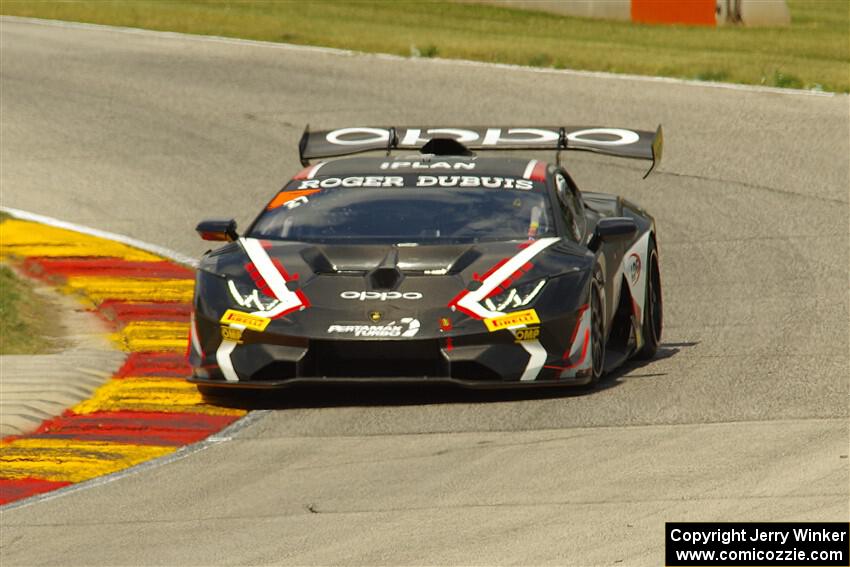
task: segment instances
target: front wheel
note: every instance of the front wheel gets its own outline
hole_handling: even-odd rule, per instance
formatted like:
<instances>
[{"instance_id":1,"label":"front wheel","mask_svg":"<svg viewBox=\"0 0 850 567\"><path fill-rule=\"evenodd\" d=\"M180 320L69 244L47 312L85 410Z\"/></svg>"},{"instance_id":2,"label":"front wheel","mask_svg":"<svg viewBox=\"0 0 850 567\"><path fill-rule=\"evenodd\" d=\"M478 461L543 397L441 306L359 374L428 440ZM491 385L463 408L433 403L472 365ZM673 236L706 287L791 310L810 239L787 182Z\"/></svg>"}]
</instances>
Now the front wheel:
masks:
<instances>
[{"instance_id":1,"label":"front wheel","mask_svg":"<svg viewBox=\"0 0 850 567\"><path fill-rule=\"evenodd\" d=\"M643 346L637 354L637 358L646 360L652 358L656 355L660 342L663 325L663 305L657 247L653 238L650 242L648 258L647 279L646 293L643 314L642 333L645 341Z\"/></svg>"},{"instance_id":2,"label":"front wheel","mask_svg":"<svg viewBox=\"0 0 850 567\"><path fill-rule=\"evenodd\" d=\"M604 287L601 269L597 266L594 272L590 287L591 335L591 377L588 385L594 385L599 382L604 372L605 349L604 314Z\"/></svg>"}]
</instances>

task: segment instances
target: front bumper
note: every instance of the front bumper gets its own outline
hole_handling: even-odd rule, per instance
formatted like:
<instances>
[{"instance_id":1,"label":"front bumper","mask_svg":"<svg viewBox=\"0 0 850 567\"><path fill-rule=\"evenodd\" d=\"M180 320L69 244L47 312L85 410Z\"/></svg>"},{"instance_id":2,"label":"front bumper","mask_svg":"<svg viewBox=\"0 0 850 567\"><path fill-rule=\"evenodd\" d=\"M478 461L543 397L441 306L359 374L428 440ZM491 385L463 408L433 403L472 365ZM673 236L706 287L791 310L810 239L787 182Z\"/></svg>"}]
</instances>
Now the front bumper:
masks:
<instances>
[{"instance_id":1,"label":"front bumper","mask_svg":"<svg viewBox=\"0 0 850 567\"><path fill-rule=\"evenodd\" d=\"M478 390L549 388L564 386L581 386L589 383L590 377L553 380L513 381L464 380L445 377L318 377L306 377L264 381L244 381L232 382L192 376L188 381L201 386L227 390L275 390L301 386L334 385L365 385L412 386L416 385L453 386Z\"/></svg>"},{"instance_id":2,"label":"front bumper","mask_svg":"<svg viewBox=\"0 0 850 567\"><path fill-rule=\"evenodd\" d=\"M521 380L530 363L529 353L522 344L514 342L458 345L435 339L397 341L387 340L301 340L299 344L272 344L260 342L240 345L229 354L227 361L233 370L227 378L213 356L195 361L191 382L207 386L261 389L281 388L298 384L331 384L336 383L359 384L449 384L470 388L541 387L560 385L580 385L589 382L590 373L579 372L575 376L563 377L559 371L541 367L532 380Z\"/></svg>"}]
</instances>

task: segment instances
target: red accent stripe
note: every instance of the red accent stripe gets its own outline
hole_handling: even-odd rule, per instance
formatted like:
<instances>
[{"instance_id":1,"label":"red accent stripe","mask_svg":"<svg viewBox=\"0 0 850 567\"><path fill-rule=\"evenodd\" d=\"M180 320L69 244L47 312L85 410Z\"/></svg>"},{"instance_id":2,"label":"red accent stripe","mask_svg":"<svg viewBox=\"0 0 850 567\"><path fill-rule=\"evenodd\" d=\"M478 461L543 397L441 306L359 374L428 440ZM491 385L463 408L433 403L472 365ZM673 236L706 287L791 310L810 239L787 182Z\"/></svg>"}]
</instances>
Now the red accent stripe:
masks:
<instances>
[{"instance_id":1,"label":"red accent stripe","mask_svg":"<svg viewBox=\"0 0 850 567\"><path fill-rule=\"evenodd\" d=\"M179 354L155 352L135 352L130 354L123 365L113 377L118 378L124 378L130 376L142 377L147 376L183 377L191 375L191 369L185 356Z\"/></svg>"},{"instance_id":2,"label":"red accent stripe","mask_svg":"<svg viewBox=\"0 0 850 567\"><path fill-rule=\"evenodd\" d=\"M578 309L576 323L570 337L569 341L567 345L567 349L562 357L563 360L567 360L569 358L569 354L575 341L584 313L589 307L589 304L585 304Z\"/></svg>"},{"instance_id":3,"label":"red accent stripe","mask_svg":"<svg viewBox=\"0 0 850 567\"><path fill-rule=\"evenodd\" d=\"M143 445L179 446L200 441L212 433L220 430L236 420L239 416L168 412L126 412L104 412L82 415L69 413L64 416L45 421L34 434L27 436L31 438L59 438L94 441L105 441Z\"/></svg>"},{"instance_id":4,"label":"red accent stripe","mask_svg":"<svg viewBox=\"0 0 850 567\"><path fill-rule=\"evenodd\" d=\"M260 292L269 297L278 299L259 272L259 271L251 261L244 266L246 271L254 282Z\"/></svg>"},{"instance_id":5,"label":"red accent stripe","mask_svg":"<svg viewBox=\"0 0 850 567\"><path fill-rule=\"evenodd\" d=\"M34 478L27 478L25 479L0 479L0 505L2 505L38 494L52 491L72 484L69 482L63 482L51 481Z\"/></svg>"},{"instance_id":6,"label":"red accent stripe","mask_svg":"<svg viewBox=\"0 0 850 567\"><path fill-rule=\"evenodd\" d=\"M479 281L483 281L490 277L494 272L500 268L510 260L506 258L501 260L492 267L485 273L478 278Z\"/></svg>"},{"instance_id":7,"label":"red accent stripe","mask_svg":"<svg viewBox=\"0 0 850 567\"><path fill-rule=\"evenodd\" d=\"M107 258L60 259L37 257L25 259L22 266L24 271L29 275L43 278L47 276L80 276L90 275L116 277L173 278L181 278L194 279L194 270L172 262L164 261L146 262Z\"/></svg>"},{"instance_id":8,"label":"red accent stripe","mask_svg":"<svg viewBox=\"0 0 850 567\"><path fill-rule=\"evenodd\" d=\"M302 180L307 179L310 171L316 166L311 165L306 167L297 173L292 179L295 180Z\"/></svg>"},{"instance_id":9,"label":"red accent stripe","mask_svg":"<svg viewBox=\"0 0 850 567\"><path fill-rule=\"evenodd\" d=\"M306 308L311 306L311 302L303 292L301 289L298 289L294 292L300 300L303 306L303 308Z\"/></svg>"},{"instance_id":10,"label":"red accent stripe","mask_svg":"<svg viewBox=\"0 0 850 567\"><path fill-rule=\"evenodd\" d=\"M477 314L459 305L455 305L456 310L461 312L474 319L481 319L481 317Z\"/></svg>"},{"instance_id":11,"label":"red accent stripe","mask_svg":"<svg viewBox=\"0 0 850 567\"><path fill-rule=\"evenodd\" d=\"M585 332L584 340L582 348L581 355L578 361L574 363L569 364L566 366L545 366L545 368L551 369L562 370L560 371L571 369L582 364L586 358L590 336L590 331L588 328Z\"/></svg>"},{"instance_id":12,"label":"red accent stripe","mask_svg":"<svg viewBox=\"0 0 850 567\"><path fill-rule=\"evenodd\" d=\"M298 278L292 278L280 261L276 258L272 259L272 263L281 275L286 282L290 281Z\"/></svg>"},{"instance_id":13,"label":"red accent stripe","mask_svg":"<svg viewBox=\"0 0 850 567\"><path fill-rule=\"evenodd\" d=\"M534 181L538 181L545 182L546 178L547 163L542 161L538 161L531 172L530 179Z\"/></svg>"}]
</instances>

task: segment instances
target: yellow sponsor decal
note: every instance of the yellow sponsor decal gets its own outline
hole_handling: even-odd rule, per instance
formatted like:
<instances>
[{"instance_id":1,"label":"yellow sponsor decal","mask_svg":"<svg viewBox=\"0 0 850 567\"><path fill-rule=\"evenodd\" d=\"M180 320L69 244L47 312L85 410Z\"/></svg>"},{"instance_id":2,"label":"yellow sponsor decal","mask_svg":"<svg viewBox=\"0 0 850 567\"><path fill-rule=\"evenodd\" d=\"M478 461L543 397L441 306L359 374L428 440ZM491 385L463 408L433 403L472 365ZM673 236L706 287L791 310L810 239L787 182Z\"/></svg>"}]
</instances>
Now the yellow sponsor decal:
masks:
<instances>
[{"instance_id":1,"label":"yellow sponsor decal","mask_svg":"<svg viewBox=\"0 0 850 567\"><path fill-rule=\"evenodd\" d=\"M488 319L484 319L484 322L490 332L493 332L522 325L540 324L540 321L534 309L529 309L512 313L497 317Z\"/></svg>"},{"instance_id":2,"label":"yellow sponsor decal","mask_svg":"<svg viewBox=\"0 0 850 567\"><path fill-rule=\"evenodd\" d=\"M222 327L221 330L222 339L227 340L234 341L241 344L243 329L228 327Z\"/></svg>"},{"instance_id":3,"label":"yellow sponsor decal","mask_svg":"<svg viewBox=\"0 0 850 567\"><path fill-rule=\"evenodd\" d=\"M228 309L224 314L220 320L221 323L231 325L241 325L248 329L255 331L264 331L271 319L244 312Z\"/></svg>"},{"instance_id":4,"label":"yellow sponsor decal","mask_svg":"<svg viewBox=\"0 0 850 567\"><path fill-rule=\"evenodd\" d=\"M537 340L540 334L540 327L531 327L529 328L524 328L516 329L512 330L515 338L518 342L524 341L528 341Z\"/></svg>"}]
</instances>

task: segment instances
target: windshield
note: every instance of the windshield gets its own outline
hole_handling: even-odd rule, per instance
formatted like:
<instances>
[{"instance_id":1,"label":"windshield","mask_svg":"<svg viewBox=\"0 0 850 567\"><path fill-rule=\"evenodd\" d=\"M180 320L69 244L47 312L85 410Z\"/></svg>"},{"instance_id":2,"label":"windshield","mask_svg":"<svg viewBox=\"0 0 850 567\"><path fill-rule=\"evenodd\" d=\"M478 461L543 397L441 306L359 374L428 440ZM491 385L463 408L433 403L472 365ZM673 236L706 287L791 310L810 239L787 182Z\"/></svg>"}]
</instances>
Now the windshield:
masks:
<instances>
[{"instance_id":1,"label":"windshield","mask_svg":"<svg viewBox=\"0 0 850 567\"><path fill-rule=\"evenodd\" d=\"M522 190L451 187L412 187L300 188L304 185L292 184L292 188L281 191L256 221L249 236L266 239L329 243L469 243L489 241L520 240L555 235L555 229L549 204L542 184L534 190Z\"/></svg>"}]
</instances>

